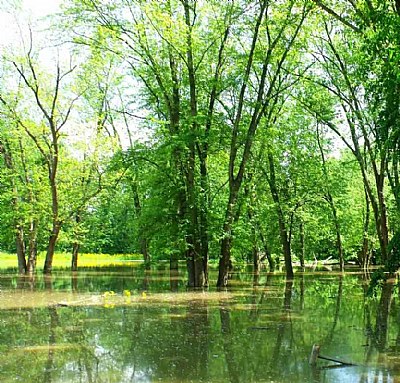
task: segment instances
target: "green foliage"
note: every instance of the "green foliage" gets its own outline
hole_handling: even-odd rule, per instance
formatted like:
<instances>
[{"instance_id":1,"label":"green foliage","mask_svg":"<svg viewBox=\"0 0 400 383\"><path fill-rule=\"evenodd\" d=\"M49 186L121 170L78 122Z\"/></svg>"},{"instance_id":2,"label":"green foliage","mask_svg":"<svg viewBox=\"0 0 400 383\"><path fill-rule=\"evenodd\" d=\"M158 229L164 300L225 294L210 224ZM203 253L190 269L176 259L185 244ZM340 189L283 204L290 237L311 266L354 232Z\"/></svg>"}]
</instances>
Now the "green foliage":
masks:
<instances>
[{"instance_id":1,"label":"green foliage","mask_svg":"<svg viewBox=\"0 0 400 383\"><path fill-rule=\"evenodd\" d=\"M65 4L62 26L62 35L76 43L65 48L76 59L77 67L59 89L60 93L54 105L54 71L42 59L33 43L31 52L13 52L3 56L1 69L0 142L0 249L15 252L17 228L23 227L26 246L34 233L39 251L46 249L54 215L47 163L54 156L46 118L15 67L24 68L28 80L38 85L38 95L45 110L53 110L58 125L67 112L68 101L77 97L69 114L70 122L57 131L58 149L57 188L61 228L58 249L68 251L77 244L86 252L127 253L150 253L153 259L184 259L190 250L208 246L208 259L219 260L222 239L231 234L223 232L229 193L235 183L246 148L251 147L233 209L232 228L232 255L235 260L250 260L255 249L261 257L267 249L278 257L281 253L280 225L284 224L295 260L304 253L307 261L337 256L337 226L340 230L345 260L356 260L367 237L370 253L379 251L380 217L386 211L389 237L390 270L395 271L400 263L398 225L400 221L399 142L400 56L398 33L400 18L388 1L367 3L327 1L323 2L334 11L327 14L306 7L306 18L291 49L287 49L303 11L303 1L270 2L266 19L261 23L251 63L246 73L260 2L251 0L238 2L205 2L179 1L101 1L71 0ZM253 113L262 104L254 135L248 140ZM261 100L256 101L264 66L266 74ZM272 190L271 161L274 165L276 198ZM337 214L335 223L328 195L333 199ZM370 204L368 223L366 193ZM205 232L207 240L197 246ZM323 162L318 143L324 152ZM30 64L37 70L30 73Z\"/></svg>"}]
</instances>

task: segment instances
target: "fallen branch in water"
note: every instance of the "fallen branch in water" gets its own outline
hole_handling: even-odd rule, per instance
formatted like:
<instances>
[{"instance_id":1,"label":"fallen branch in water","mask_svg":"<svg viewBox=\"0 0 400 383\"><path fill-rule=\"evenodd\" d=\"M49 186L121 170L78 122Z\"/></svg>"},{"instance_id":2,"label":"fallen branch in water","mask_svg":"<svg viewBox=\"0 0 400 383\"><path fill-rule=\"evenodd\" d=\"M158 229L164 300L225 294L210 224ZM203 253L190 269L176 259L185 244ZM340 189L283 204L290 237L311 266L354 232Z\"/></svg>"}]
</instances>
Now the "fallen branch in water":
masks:
<instances>
[{"instance_id":1,"label":"fallen branch in water","mask_svg":"<svg viewBox=\"0 0 400 383\"><path fill-rule=\"evenodd\" d=\"M356 364L348 362L335 358L320 355L320 345L314 344L312 348L311 355L310 353L309 363L311 366L315 366L318 358L321 359L331 361L337 363L338 363L343 366L356 366Z\"/></svg>"}]
</instances>

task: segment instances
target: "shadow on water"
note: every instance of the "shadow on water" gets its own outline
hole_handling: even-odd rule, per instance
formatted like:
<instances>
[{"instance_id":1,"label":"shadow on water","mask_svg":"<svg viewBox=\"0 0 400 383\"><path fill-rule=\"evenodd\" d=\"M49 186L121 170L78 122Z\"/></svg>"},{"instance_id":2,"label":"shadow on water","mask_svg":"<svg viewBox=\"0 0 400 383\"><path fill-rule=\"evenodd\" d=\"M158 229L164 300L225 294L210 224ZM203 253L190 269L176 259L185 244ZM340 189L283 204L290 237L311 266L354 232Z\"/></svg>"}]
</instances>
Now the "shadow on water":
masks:
<instances>
[{"instance_id":1,"label":"shadow on water","mask_svg":"<svg viewBox=\"0 0 400 383\"><path fill-rule=\"evenodd\" d=\"M178 382L316 382L326 383L335 382L395 382L399 380L400 318L397 291L392 283L383 286L381 294L375 299L365 296L365 282L361 274L309 273L297 273L294 280L286 280L282 274L260 273L256 277L251 273L233 273L231 281L232 288L222 292L212 288L205 291L187 291L184 274L164 268L147 271L139 267L88 268L73 274L59 271L46 278L40 275L19 277L8 273L0 274L0 382L26 381L33 382L151 382L155 381ZM309 354L314 343L320 344L324 354L356 363L355 367L326 369L327 363L319 361L315 369L308 365ZM210 270L210 286L217 276Z\"/></svg>"}]
</instances>

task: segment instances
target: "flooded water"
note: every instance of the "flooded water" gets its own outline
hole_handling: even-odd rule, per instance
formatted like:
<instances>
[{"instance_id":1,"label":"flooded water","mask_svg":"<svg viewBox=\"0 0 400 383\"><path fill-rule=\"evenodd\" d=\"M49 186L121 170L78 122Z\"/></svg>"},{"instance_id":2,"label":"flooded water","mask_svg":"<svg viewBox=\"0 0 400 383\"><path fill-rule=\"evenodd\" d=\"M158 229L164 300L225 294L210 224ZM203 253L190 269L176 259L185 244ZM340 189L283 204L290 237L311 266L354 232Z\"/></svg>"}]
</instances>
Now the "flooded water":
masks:
<instances>
[{"instance_id":1,"label":"flooded water","mask_svg":"<svg viewBox=\"0 0 400 383\"><path fill-rule=\"evenodd\" d=\"M186 291L184 273L171 277L167 268L146 273L140 266L84 270L72 276L70 272L55 271L52 277L45 279L39 274L34 281L4 272L0 274L0 382L86 382L90 383L133 382L291 382L400 382L400 314L397 288L388 284L377 298L366 298L366 280L361 273L351 272L342 275L335 273L297 273L294 281L286 281L283 275L262 273L257 279L249 273L233 274L229 289L220 292L211 287L208 291ZM313 344L319 344L323 355L357 365L345 366L319 359L315 368L308 361ZM211 286L215 285L216 275L211 274Z\"/></svg>"}]
</instances>

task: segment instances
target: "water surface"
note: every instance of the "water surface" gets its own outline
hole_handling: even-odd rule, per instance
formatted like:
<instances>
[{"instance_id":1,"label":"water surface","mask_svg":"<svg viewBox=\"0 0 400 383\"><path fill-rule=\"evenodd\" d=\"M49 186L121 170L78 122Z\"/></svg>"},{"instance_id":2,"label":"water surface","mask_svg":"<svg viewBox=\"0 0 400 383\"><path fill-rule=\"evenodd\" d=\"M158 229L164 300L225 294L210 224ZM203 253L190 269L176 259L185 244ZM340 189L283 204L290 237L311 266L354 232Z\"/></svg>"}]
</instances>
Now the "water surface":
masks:
<instances>
[{"instance_id":1,"label":"water surface","mask_svg":"<svg viewBox=\"0 0 400 383\"><path fill-rule=\"evenodd\" d=\"M145 272L139 266L120 267L84 270L75 274L55 270L53 277L20 278L8 272L0 273L0 382L170 382L292 382L400 382L400 322L397 291L392 284L384 287L383 293L375 298L366 298L367 281L362 273L297 273L294 281L286 281L283 275L263 273L257 278L250 273L233 273L228 290L188 291L185 287L185 274L171 275L166 268ZM349 367L337 366L333 363L319 360L315 368L309 367L308 360L313 344L321 344L321 354L357 364ZM215 285L216 275L211 274L211 285Z\"/></svg>"}]
</instances>

